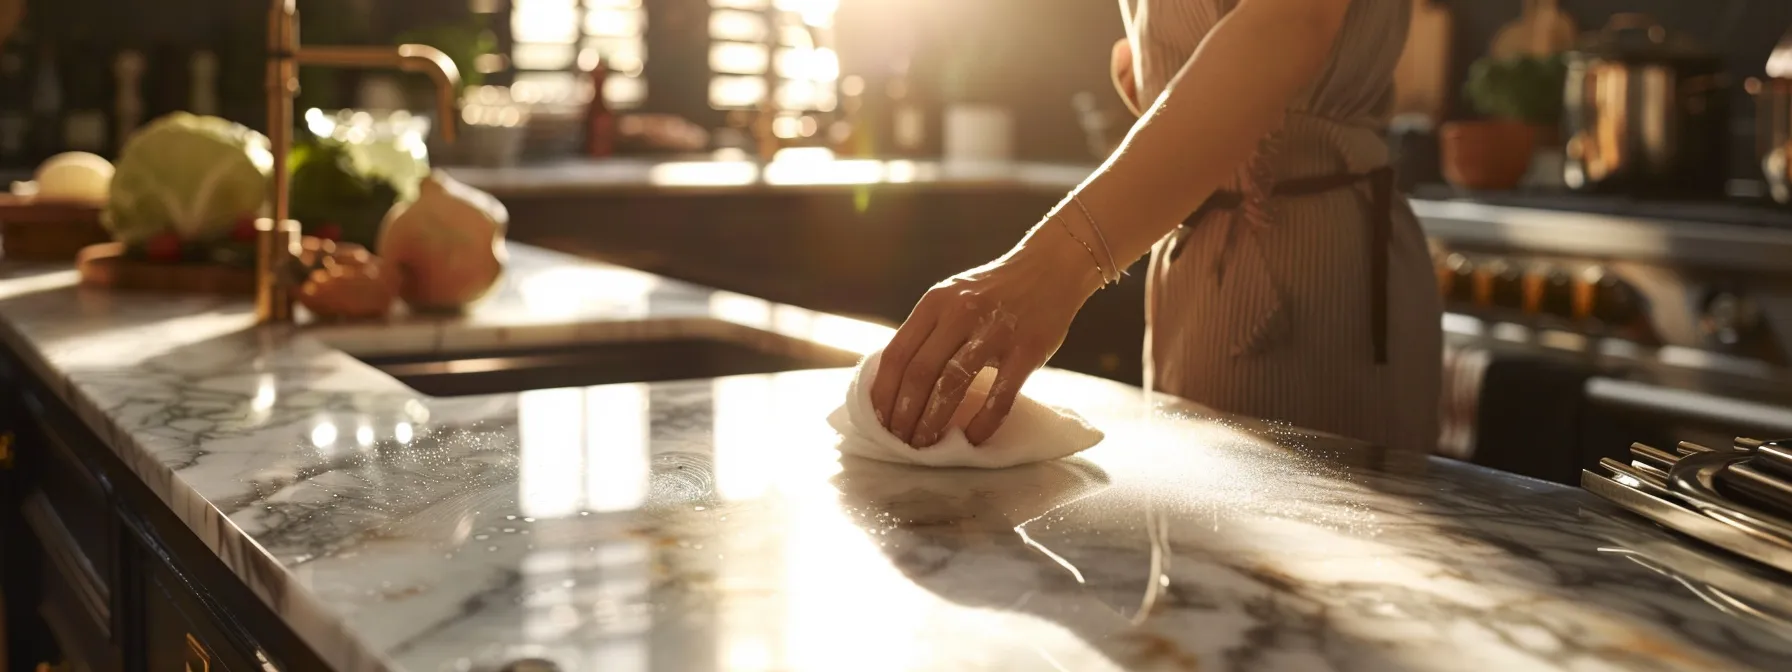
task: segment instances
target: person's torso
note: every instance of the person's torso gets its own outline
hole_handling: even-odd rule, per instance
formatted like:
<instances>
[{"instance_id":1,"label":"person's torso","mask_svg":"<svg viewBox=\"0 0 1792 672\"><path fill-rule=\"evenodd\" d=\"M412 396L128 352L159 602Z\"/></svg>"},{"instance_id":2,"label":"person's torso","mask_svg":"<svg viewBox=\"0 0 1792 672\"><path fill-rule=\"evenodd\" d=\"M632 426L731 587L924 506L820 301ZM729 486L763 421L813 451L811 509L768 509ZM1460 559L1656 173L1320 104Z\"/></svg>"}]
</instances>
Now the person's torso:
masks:
<instances>
[{"instance_id":1,"label":"person's torso","mask_svg":"<svg viewBox=\"0 0 1792 672\"><path fill-rule=\"evenodd\" d=\"M1410 0L1353 0L1326 64L1316 79L1290 101L1288 120L1279 136L1296 148L1305 147L1300 156L1283 156L1273 172L1283 176L1363 170L1386 162L1386 148L1382 133L1392 96L1393 73L1404 46L1411 10ZM1156 100L1208 34L1240 0L1119 0L1134 55L1136 83L1141 101Z\"/></svg>"}]
</instances>

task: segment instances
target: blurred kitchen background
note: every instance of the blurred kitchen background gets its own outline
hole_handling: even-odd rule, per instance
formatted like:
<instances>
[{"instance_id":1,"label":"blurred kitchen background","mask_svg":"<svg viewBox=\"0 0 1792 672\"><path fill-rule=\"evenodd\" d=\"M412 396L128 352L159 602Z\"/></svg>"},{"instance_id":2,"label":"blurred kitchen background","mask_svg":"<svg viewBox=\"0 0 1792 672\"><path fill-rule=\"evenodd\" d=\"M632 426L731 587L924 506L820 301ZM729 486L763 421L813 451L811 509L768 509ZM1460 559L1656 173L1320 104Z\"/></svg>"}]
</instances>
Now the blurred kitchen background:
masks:
<instances>
[{"instance_id":1,"label":"blurred kitchen background","mask_svg":"<svg viewBox=\"0 0 1792 672\"><path fill-rule=\"evenodd\" d=\"M458 120L434 118L429 82L420 76L304 68L297 103L303 131L350 142L374 137L501 199L511 212L510 238L781 302L895 324L933 281L998 255L1110 152L1132 122L1109 78L1109 51L1123 35L1119 3L1106 0L297 0L305 45L426 43L446 51L464 75ZM1781 0L1413 0L1413 29L1399 73L1388 133L1403 185L1435 246L1440 286L1449 303L1443 454L1568 483L1602 455L1622 456L1629 441L1792 435L1792 177L1792 41L1792 4ZM0 7L23 6L22 19L0 48L0 184L27 179L44 158L72 149L112 157L135 127L180 109L263 127L267 2L248 0L0 0ZM1142 273L1093 299L1052 364L1135 383L1141 379ZM460 141L441 144L428 126L457 123Z\"/></svg>"},{"instance_id":2,"label":"blurred kitchen background","mask_svg":"<svg viewBox=\"0 0 1792 672\"><path fill-rule=\"evenodd\" d=\"M318 0L298 0L305 43L341 45L422 42L445 49L461 66L473 98L482 86L506 87L524 107L581 107L592 83L588 71L600 62L608 69L603 98L613 110L675 115L708 129L727 129L732 111L756 111L771 84L777 109L810 120L787 125L794 144L837 145L832 122L864 116L898 126L901 114L883 107L914 105L935 125L953 104L994 104L1012 117L1012 158L1026 161L1089 162L1091 149L1074 98L1092 93L1094 108L1116 117L1124 111L1113 96L1107 68L1109 47L1123 35L1116 3L1085 0ZM0 118L6 119L0 167L24 172L61 148L113 151L121 126L108 122L105 134L84 132L89 114L113 118L122 87L142 92L141 120L175 109L203 108L259 128L266 6L242 0L26 0L24 21L7 43L0 78ZM1653 17L1673 34L1709 49L1737 80L1762 74L1768 54L1792 20L1792 5L1770 0L1559 0L1553 4L1582 32L1599 29L1616 13L1637 12ZM1446 13L1441 54L1447 54L1443 116L1449 120L1477 115L1455 92L1501 30L1512 26L1530 0L1425 0L1421 13ZM391 74L307 70L299 108L387 107L397 102ZM1731 177L1753 178L1753 105L1742 86L1731 87ZM939 155L941 136L922 129L909 147L880 127L877 140L852 146L880 154ZM534 160L555 158L545 149Z\"/></svg>"}]
</instances>

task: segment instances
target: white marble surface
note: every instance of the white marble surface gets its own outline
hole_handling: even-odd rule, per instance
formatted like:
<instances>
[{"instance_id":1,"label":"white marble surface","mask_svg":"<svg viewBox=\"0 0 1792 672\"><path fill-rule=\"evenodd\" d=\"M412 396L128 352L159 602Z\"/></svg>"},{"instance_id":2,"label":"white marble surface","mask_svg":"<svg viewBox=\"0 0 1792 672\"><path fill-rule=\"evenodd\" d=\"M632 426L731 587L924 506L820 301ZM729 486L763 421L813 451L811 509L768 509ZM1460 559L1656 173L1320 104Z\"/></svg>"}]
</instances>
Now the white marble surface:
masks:
<instances>
[{"instance_id":1,"label":"white marble surface","mask_svg":"<svg viewBox=\"0 0 1792 672\"><path fill-rule=\"evenodd\" d=\"M840 400L847 372L836 370L444 399L426 398L347 355L696 335L800 352L877 347L887 329L518 248L513 274L493 301L464 318L402 319L381 327L256 331L242 301L110 294L75 289L71 272L0 266L0 336L25 356L171 507L329 663L341 670L474 670L538 656L569 670L1507 670L1651 670L1772 669L1792 656L1792 634L1702 602L1673 572L1708 574L1706 560L1580 491L1208 414L1097 379L1047 370L1029 389L1044 400L1076 407L1109 434L1104 443L1075 460L998 472L934 471L839 459L824 415ZM1785 585L1755 582L1754 599L1785 597Z\"/></svg>"}]
</instances>

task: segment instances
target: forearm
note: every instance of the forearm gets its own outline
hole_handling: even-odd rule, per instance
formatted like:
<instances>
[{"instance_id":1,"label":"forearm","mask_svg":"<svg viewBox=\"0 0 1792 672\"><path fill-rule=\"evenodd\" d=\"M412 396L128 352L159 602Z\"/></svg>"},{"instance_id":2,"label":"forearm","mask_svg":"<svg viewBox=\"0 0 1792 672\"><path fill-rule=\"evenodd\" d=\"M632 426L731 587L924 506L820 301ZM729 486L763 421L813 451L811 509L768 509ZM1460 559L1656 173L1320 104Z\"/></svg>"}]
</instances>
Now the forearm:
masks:
<instances>
[{"instance_id":1,"label":"forearm","mask_svg":"<svg viewBox=\"0 0 1792 672\"><path fill-rule=\"evenodd\" d=\"M1343 0L1245 0L1212 30L1159 99L1150 106L1114 155L1073 193L1081 203L1060 208L1061 222L1043 222L1043 227L1068 224L1079 240L1095 245L1105 267L1108 250L1099 247L1103 238L1116 266L1126 268L1193 211L1253 154L1260 139L1280 124L1289 100L1317 76L1332 48L1347 2ZM1034 235L1024 244L1078 244L1059 237ZM1089 218L1101 229L1099 237L1089 226Z\"/></svg>"}]
</instances>

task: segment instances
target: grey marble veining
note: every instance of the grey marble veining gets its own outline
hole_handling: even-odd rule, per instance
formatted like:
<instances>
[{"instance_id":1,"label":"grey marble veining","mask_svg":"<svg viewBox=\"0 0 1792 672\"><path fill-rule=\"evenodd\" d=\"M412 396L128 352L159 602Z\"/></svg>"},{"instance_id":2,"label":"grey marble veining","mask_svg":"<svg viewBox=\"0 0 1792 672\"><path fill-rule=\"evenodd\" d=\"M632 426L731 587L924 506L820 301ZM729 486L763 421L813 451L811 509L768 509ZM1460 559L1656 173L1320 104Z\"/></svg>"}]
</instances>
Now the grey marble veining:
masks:
<instances>
[{"instance_id":1,"label":"grey marble veining","mask_svg":"<svg viewBox=\"0 0 1792 672\"><path fill-rule=\"evenodd\" d=\"M256 330L242 301L78 291L67 271L6 267L0 274L0 333L209 545L327 661L341 670L477 670L538 656L569 670L1612 670L1782 669L1792 657L1792 630L1712 600L1706 580L1755 601L1787 598L1787 587L1678 541L1577 490L1236 419L1077 374L1043 371L1029 389L1043 400L1075 406L1110 436L1078 459L994 472L920 469L838 458L825 416L839 401L848 373L835 370L443 399L417 394L348 355L694 335L786 349L874 347L887 329L518 248L512 274L489 304L457 318L397 318L384 326Z\"/></svg>"}]
</instances>

